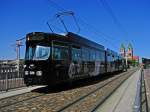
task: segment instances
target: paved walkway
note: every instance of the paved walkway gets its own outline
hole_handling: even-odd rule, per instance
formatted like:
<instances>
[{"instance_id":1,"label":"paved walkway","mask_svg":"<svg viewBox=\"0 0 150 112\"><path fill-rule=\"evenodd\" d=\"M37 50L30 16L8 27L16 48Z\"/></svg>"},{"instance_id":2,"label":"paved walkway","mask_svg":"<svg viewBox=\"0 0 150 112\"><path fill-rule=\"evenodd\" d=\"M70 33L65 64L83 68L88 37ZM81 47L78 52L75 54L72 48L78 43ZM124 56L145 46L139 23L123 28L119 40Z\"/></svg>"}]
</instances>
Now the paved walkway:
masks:
<instances>
[{"instance_id":1,"label":"paved walkway","mask_svg":"<svg viewBox=\"0 0 150 112\"><path fill-rule=\"evenodd\" d=\"M145 69L144 71L144 75L146 87L147 96L148 106L150 107L150 69ZM148 109L150 110L150 108Z\"/></svg>"},{"instance_id":2,"label":"paved walkway","mask_svg":"<svg viewBox=\"0 0 150 112\"><path fill-rule=\"evenodd\" d=\"M17 95L29 92L35 89L40 88L45 86L35 86L33 87L25 87L18 89L11 90L7 92L4 92L0 93L0 99L13 96L16 95Z\"/></svg>"},{"instance_id":3,"label":"paved walkway","mask_svg":"<svg viewBox=\"0 0 150 112\"><path fill-rule=\"evenodd\" d=\"M98 112L133 112L135 98L136 96L137 85L140 75L140 71L137 71L118 88L115 93L114 93L101 105L97 111Z\"/></svg>"}]
</instances>

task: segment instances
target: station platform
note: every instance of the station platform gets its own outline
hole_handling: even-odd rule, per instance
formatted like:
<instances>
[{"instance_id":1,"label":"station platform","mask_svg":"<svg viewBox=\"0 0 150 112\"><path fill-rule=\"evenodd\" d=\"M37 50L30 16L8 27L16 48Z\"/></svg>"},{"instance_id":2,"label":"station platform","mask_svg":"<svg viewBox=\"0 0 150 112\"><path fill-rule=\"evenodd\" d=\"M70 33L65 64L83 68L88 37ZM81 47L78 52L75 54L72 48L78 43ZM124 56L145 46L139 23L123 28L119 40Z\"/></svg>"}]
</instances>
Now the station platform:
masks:
<instances>
[{"instance_id":1,"label":"station platform","mask_svg":"<svg viewBox=\"0 0 150 112\"><path fill-rule=\"evenodd\" d=\"M0 92L0 100L4 98L5 98L17 95L29 92L35 89L40 88L45 86L35 86L33 87L24 87L16 89L13 89L6 92Z\"/></svg>"},{"instance_id":2,"label":"station platform","mask_svg":"<svg viewBox=\"0 0 150 112\"><path fill-rule=\"evenodd\" d=\"M108 99L95 111L98 112L134 112L135 104L136 94L137 92L138 82L140 78L141 71L139 70L137 71L122 84ZM149 83L150 85L150 82Z\"/></svg>"}]
</instances>

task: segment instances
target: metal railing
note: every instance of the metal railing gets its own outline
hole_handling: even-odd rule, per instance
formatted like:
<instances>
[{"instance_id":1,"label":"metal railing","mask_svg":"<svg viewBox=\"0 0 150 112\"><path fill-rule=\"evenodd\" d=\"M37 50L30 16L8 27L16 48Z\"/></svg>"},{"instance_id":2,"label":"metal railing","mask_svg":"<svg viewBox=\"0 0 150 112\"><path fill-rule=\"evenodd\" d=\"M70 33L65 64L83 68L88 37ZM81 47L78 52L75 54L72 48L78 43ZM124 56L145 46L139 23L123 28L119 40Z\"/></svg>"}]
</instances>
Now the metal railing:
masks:
<instances>
[{"instance_id":1,"label":"metal railing","mask_svg":"<svg viewBox=\"0 0 150 112\"><path fill-rule=\"evenodd\" d=\"M134 112L149 112L148 105L147 97L146 93L146 89L144 77L144 72L142 68L141 70L140 77L137 85L137 89L136 96L134 104Z\"/></svg>"},{"instance_id":2,"label":"metal railing","mask_svg":"<svg viewBox=\"0 0 150 112\"><path fill-rule=\"evenodd\" d=\"M0 92L5 91L9 91L7 90L21 87L25 86L23 76L23 65L20 65L19 70L19 74L16 66L17 65L1 65L0 68Z\"/></svg>"}]
</instances>

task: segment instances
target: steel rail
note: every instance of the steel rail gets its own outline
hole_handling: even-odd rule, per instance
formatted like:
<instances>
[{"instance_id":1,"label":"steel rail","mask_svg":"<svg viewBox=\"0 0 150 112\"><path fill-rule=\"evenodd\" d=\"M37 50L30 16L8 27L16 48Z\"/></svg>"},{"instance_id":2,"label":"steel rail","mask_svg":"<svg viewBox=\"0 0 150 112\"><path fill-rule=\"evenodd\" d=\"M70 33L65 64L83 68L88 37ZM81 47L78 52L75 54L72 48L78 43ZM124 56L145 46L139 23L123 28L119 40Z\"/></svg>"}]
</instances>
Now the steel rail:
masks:
<instances>
[{"instance_id":1,"label":"steel rail","mask_svg":"<svg viewBox=\"0 0 150 112\"><path fill-rule=\"evenodd\" d=\"M126 72L119 76L114 79L111 80L106 83L101 85L94 90L88 93L87 94L80 97L74 101L70 102L72 103L67 104L59 109L58 111L57 109L57 112L61 112L64 111L69 108L76 104L82 100L86 98L92 94L96 92L102 88L106 86L117 79L118 79L123 76L129 73L131 74L135 72L134 70L132 71ZM93 110L96 109L97 106L93 108Z\"/></svg>"},{"instance_id":2,"label":"steel rail","mask_svg":"<svg viewBox=\"0 0 150 112\"><path fill-rule=\"evenodd\" d=\"M0 105L0 110L6 107L8 107L12 105L13 105L26 101L37 98L47 95L45 94L42 94L35 96L24 99L20 101L12 102L12 103L1 106ZM6 98L0 99L2 100L9 99L7 98L12 98L18 96L24 95L28 93L31 93L29 92L25 93L23 93L18 95L12 96Z\"/></svg>"},{"instance_id":3,"label":"steel rail","mask_svg":"<svg viewBox=\"0 0 150 112\"><path fill-rule=\"evenodd\" d=\"M130 75L121 82L118 86L114 88L112 92L105 97L102 101L97 102L97 104L93 107L92 108L90 111L91 112L95 112L107 99L120 87L126 80L130 78L130 76L136 71L131 71Z\"/></svg>"}]
</instances>

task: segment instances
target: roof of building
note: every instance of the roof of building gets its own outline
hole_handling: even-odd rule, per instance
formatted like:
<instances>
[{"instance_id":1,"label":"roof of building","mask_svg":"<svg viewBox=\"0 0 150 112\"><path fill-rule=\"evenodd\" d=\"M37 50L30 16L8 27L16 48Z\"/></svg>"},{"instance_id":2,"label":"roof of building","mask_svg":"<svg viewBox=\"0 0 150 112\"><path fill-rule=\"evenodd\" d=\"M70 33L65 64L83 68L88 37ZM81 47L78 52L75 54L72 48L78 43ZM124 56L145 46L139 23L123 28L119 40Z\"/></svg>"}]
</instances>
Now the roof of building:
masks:
<instances>
[{"instance_id":1,"label":"roof of building","mask_svg":"<svg viewBox=\"0 0 150 112\"><path fill-rule=\"evenodd\" d=\"M123 43L121 45L121 50L122 48L125 49L125 47Z\"/></svg>"},{"instance_id":2,"label":"roof of building","mask_svg":"<svg viewBox=\"0 0 150 112\"><path fill-rule=\"evenodd\" d=\"M129 49L133 49L132 44L130 42L128 45L128 49L131 48Z\"/></svg>"}]
</instances>

